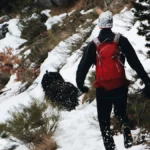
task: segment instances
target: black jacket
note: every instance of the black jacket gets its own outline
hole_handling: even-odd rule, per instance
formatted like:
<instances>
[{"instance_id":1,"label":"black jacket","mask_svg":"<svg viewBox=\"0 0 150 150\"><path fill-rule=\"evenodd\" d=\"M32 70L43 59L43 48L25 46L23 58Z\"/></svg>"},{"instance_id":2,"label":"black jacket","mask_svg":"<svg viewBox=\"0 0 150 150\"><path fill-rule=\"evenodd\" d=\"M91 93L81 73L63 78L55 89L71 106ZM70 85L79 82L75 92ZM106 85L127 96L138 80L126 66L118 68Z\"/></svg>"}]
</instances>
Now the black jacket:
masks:
<instances>
[{"instance_id":1,"label":"black jacket","mask_svg":"<svg viewBox=\"0 0 150 150\"><path fill-rule=\"evenodd\" d=\"M147 74L139 60L135 52L135 51L132 46L128 40L128 39L123 36L120 36L119 43L119 45L128 62L132 69L136 71L138 75L143 81L146 85L146 83L150 83L150 80ZM92 64L96 64L96 46L94 42L92 40L84 50L83 56L80 62L77 70L76 79L77 85L79 89L83 87L84 81L88 71ZM98 37L101 42L108 38L111 40L115 39L114 38L114 33L110 30L112 29L102 29Z\"/></svg>"}]
</instances>

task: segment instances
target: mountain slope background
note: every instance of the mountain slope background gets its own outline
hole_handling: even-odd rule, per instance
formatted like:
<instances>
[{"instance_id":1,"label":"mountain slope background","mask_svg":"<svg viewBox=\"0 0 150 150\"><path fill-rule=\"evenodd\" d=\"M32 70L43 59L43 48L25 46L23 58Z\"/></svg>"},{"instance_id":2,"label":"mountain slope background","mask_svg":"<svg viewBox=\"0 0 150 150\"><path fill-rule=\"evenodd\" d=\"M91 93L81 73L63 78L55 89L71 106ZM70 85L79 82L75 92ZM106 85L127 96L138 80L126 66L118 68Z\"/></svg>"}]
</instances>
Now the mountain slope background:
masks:
<instances>
[{"instance_id":1,"label":"mountain slope background","mask_svg":"<svg viewBox=\"0 0 150 150\"><path fill-rule=\"evenodd\" d=\"M71 82L75 87L76 70L83 53L84 48L93 38L97 36L100 30L97 26L97 20L98 16L94 8L98 6L105 10L109 7L114 12L114 23L113 32L119 32L129 39L147 72L149 72L149 65L150 61L148 56L149 48L144 46L147 42L144 36L139 36L137 33L140 26L140 21L137 21L131 8L134 6L127 1L118 3L117 1L77 1L67 6L62 7L54 6L48 9L33 5L16 3L15 6L8 2L11 10L4 9L1 13L2 15L7 13L10 17L8 21L3 21L1 25L8 23L8 31L3 39L0 40L0 45L1 71L0 76L1 80L0 111L0 131L1 135L0 144L0 150L9 149L26 150L30 149L41 150L47 149L52 150L75 150L79 149L92 150L104 149L103 143L97 120L96 105L92 83L94 79L94 74L95 68L91 68L86 80L86 85L90 86L92 91L87 95L81 95L79 98L79 104L74 110L70 111L62 110L57 104L53 104L45 98L45 95L41 86L41 80L46 70L60 73L66 82ZM126 63L127 77L135 83L130 87L129 106L129 114L133 128L132 132L135 140L134 145L130 150L140 150L149 149L148 145L149 139L149 111L150 103L141 96L135 92L140 89L145 85L140 86L141 81ZM124 150L123 141L123 136L120 132L118 123L112 115L112 119L116 145L119 150ZM16 4L20 6L15 10ZM84 98L87 102L82 104Z\"/></svg>"}]
</instances>

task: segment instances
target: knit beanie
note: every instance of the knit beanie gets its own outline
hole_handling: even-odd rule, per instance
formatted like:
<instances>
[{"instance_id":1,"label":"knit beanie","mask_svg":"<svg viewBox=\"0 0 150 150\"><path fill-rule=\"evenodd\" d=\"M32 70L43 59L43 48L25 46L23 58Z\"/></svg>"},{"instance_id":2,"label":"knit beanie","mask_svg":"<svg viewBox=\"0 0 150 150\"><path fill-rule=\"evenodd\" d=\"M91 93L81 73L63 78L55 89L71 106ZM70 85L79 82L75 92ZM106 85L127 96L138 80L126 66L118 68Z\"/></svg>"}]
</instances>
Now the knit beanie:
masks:
<instances>
[{"instance_id":1,"label":"knit beanie","mask_svg":"<svg viewBox=\"0 0 150 150\"><path fill-rule=\"evenodd\" d=\"M101 28L112 28L113 24L113 19L112 12L108 11L101 13L98 20L98 26Z\"/></svg>"}]
</instances>

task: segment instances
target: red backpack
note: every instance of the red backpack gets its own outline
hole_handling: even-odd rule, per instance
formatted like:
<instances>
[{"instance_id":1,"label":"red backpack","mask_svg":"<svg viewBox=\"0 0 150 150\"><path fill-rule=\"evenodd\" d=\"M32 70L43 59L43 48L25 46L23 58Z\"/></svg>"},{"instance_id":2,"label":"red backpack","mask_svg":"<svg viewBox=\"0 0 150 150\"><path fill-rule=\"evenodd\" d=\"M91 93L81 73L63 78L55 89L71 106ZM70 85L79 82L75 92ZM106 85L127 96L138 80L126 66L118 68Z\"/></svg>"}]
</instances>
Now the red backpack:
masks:
<instances>
[{"instance_id":1,"label":"red backpack","mask_svg":"<svg viewBox=\"0 0 150 150\"><path fill-rule=\"evenodd\" d=\"M117 88L125 84L126 79L125 76L125 72L123 63L121 61L121 54L120 49L118 45L119 37L120 39L120 34L116 34L113 41L109 42L106 41L107 39L103 42L101 43L98 38L96 38L92 41L96 44L97 48L96 53L96 80L94 84L96 88L102 87L106 89L107 90L109 90Z\"/></svg>"}]
</instances>

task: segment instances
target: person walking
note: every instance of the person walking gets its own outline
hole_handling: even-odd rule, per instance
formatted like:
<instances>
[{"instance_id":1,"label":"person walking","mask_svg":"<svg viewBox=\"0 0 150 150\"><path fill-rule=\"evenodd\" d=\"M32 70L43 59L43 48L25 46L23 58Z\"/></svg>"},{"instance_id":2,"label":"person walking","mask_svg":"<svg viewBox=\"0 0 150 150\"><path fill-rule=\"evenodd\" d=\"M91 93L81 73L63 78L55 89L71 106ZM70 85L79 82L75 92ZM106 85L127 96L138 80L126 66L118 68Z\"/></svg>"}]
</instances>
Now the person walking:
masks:
<instances>
[{"instance_id":1,"label":"person walking","mask_svg":"<svg viewBox=\"0 0 150 150\"><path fill-rule=\"evenodd\" d=\"M143 92L146 97L150 98L150 79L147 74L139 60L133 48L128 39L118 33L118 34L113 33L111 29L113 26L113 17L111 11L107 11L101 13L98 20L98 25L101 30L98 37L92 40L84 50L84 52L76 73L76 79L77 85L81 92L85 93L89 91L89 88L84 85L84 81L88 72L89 68L94 64L96 65L96 78L94 84L96 91L97 110L99 123L103 139L106 150L115 150L116 148L112 134L110 128L110 116L113 104L114 106L114 112L115 116L119 119L124 137L124 144L125 148L131 147L133 141L131 132L130 128L129 119L126 111L127 103L128 85L129 87L130 82L126 79L124 66L125 58L126 58L128 62L132 69L134 69L142 80L145 85Z\"/></svg>"}]
</instances>

